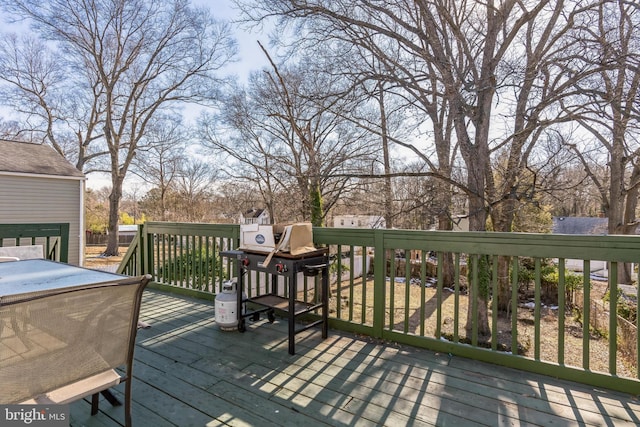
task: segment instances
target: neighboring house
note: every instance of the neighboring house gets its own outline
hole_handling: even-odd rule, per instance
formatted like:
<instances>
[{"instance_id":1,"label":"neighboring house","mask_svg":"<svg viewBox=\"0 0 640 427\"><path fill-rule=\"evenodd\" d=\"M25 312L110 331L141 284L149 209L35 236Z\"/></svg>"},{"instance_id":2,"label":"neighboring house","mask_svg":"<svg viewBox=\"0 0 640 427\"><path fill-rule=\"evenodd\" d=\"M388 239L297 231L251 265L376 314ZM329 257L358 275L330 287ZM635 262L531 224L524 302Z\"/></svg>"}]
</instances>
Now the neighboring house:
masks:
<instances>
[{"instance_id":1,"label":"neighboring house","mask_svg":"<svg viewBox=\"0 0 640 427\"><path fill-rule=\"evenodd\" d=\"M338 215L334 217L333 226L337 228L360 228L379 229L386 228L386 223L383 216L365 215Z\"/></svg>"},{"instance_id":2,"label":"neighboring house","mask_svg":"<svg viewBox=\"0 0 640 427\"><path fill-rule=\"evenodd\" d=\"M469 219L467 215L458 215L454 217L453 216L452 225L452 230L455 231L469 231Z\"/></svg>"},{"instance_id":3,"label":"neighboring house","mask_svg":"<svg viewBox=\"0 0 640 427\"><path fill-rule=\"evenodd\" d=\"M608 234L608 219L599 217L553 217L552 234L567 234L590 235L604 235Z\"/></svg>"},{"instance_id":4,"label":"neighboring house","mask_svg":"<svg viewBox=\"0 0 640 427\"><path fill-rule=\"evenodd\" d=\"M118 225L118 230L119 246L128 247L134 239L138 230L138 225ZM87 229L85 237L85 244L88 246L106 246L108 242L108 229L106 233L94 233Z\"/></svg>"},{"instance_id":5,"label":"neighboring house","mask_svg":"<svg viewBox=\"0 0 640 427\"><path fill-rule=\"evenodd\" d=\"M253 208L240 214L240 224L254 224L265 225L270 224L270 216L268 212L264 209L259 209Z\"/></svg>"},{"instance_id":6,"label":"neighboring house","mask_svg":"<svg viewBox=\"0 0 640 427\"><path fill-rule=\"evenodd\" d=\"M72 264L82 265L84 244L84 202L85 176L52 148L46 145L0 140L0 224L47 223L70 223L70 228L68 261Z\"/></svg>"},{"instance_id":7,"label":"neighboring house","mask_svg":"<svg viewBox=\"0 0 640 427\"><path fill-rule=\"evenodd\" d=\"M118 225L118 229L119 245L128 246L132 242L136 235L138 231L138 225Z\"/></svg>"},{"instance_id":8,"label":"neighboring house","mask_svg":"<svg viewBox=\"0 0 640 427\"><path fill-rule=\"evenodd\" d=\"M582 235L608 235L608 219L599 217L553 217L552 234L559 234ZM605 277L608 275L608 267L607 262L599 260L590 260L590 273ZM574 271L583 271L583 260L578 260L566 259L566 267Z\"/></svg>"},{"instance_id":9,"label":"neighboring house","mask_svg":"<svg viewBox=\"0 0 640 427\"><path fill-rule=\"evenodd\" d=\"M118 233L119 235L130 236L132 237L136 235L138 230L138 225L118 225Z\"/></svg>"}]
</instances>

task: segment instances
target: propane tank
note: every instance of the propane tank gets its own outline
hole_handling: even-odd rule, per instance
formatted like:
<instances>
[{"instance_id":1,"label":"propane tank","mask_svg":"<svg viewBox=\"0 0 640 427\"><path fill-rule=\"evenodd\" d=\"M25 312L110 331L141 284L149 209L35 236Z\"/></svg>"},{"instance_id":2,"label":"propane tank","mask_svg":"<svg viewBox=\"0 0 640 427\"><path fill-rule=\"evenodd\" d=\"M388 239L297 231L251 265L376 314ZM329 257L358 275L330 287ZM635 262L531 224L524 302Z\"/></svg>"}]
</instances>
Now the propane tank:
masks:
<instances>
[{"instance_id":1,"label":"propane tank","mask_svg":"<svg viewBox=\"0 0 640 427\"><path fill-rule=\"evenodd\" d=\"M222 283L222 292L218 293L215 299L215 320L221 330L236 330L238 325L237 312L237 278L232 278ZM246 314L246 303L242 302L242 314ZM245 301L247 297L243 291L242 296L242 300Z\"/></svg>"}]
</instances>

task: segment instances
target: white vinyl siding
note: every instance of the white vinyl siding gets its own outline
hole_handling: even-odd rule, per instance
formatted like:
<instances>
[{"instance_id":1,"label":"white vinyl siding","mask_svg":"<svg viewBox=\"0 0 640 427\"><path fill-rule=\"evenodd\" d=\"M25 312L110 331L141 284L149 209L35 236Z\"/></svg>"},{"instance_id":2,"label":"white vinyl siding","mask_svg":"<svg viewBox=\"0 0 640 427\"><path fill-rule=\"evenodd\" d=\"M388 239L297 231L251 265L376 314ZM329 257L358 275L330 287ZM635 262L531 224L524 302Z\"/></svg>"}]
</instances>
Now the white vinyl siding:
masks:
<instances>
[{"instance_id":1,"label":"white vinyl siding","mask_svg":"<svg viewBox=\"0 0 640 427\"><path fill-rule=\"evenodd\" d=\"M53 177L39 177L8 175L0 174L0 223L6 224L17 223L70 223L69 250L69 263L80 265L80 246L83 242L84 232L81 228L81 191L83 184L82 179L68 179Z\"/></svg>"}]
</instances>

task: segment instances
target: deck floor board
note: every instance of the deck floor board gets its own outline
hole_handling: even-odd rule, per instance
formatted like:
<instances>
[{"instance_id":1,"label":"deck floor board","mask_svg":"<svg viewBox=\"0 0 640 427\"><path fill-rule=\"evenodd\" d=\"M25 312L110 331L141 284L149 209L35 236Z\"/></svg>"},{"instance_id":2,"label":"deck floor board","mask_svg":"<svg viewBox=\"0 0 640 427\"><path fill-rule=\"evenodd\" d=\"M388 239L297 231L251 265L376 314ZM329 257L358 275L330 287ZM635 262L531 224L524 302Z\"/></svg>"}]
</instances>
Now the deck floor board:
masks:
<instances>
[{"instance_id":1,"label":"deck floor board","mask_svg":"<svg viewBox=\"0 0 640 427\"><path fill-rule=\"evenodd\" d=\"M140 318L152 327L138 331L133 380L133 425L138 426L337 426L618 426L640 426L640 402L630 395L592 388L579 384L416 348L385 343L352 334L331 330L324 341L318 328L305 331L296 336L296 355L288 355L286 320L248 322L246 332L221 331L214 322L213 302L146 290ZM90 402L86 399L71 404L71 426L115 427L123 424L125 410L101 400L99 415L90 416ZM121 400L124 388L121 384L113 391Z\"/></svg>"}]
</instances>

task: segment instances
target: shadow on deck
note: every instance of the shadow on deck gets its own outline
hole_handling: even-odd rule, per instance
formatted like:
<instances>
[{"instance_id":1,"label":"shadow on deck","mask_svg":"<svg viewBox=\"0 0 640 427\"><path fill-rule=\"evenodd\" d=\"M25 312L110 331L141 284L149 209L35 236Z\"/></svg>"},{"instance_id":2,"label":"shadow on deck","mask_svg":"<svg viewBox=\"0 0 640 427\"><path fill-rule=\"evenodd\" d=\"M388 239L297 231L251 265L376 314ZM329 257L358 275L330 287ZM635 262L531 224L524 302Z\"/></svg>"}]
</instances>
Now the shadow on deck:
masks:
<instances>
[{"instance_id":1,"label":"shadow on deck","mask_svg":"<svg viewBox=\"0 0 640 427\"><path fill-rule=\"evenodd\" d=\"M133 388L133 422L134 426L327 426L521 426L525 425L566 426L640 426L640 402L630 395L592 388L582 385L411 347L379 342L368 337L330 330L328 339L322 341L319 329L311 329L297 336L295 356L288 355L286 320L278 319L272 325L263 320L248 324L246 333L220 331L214 322L213 303L147 290L143 300L141 320L150 324L152 328L139 330L135 358ZM124 410L101 401L99 414L91 418L89 401L85 400L71 404L71 426L116 426L123 422ZM122 397L122 385L115 390Z\"/></svg>"}]
</instances>

